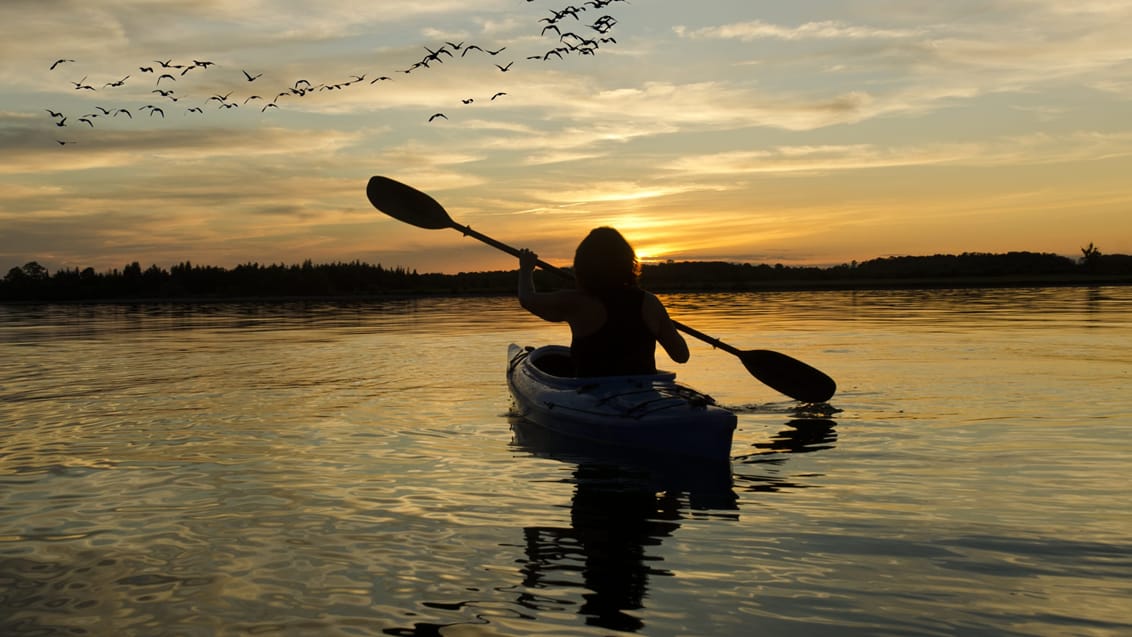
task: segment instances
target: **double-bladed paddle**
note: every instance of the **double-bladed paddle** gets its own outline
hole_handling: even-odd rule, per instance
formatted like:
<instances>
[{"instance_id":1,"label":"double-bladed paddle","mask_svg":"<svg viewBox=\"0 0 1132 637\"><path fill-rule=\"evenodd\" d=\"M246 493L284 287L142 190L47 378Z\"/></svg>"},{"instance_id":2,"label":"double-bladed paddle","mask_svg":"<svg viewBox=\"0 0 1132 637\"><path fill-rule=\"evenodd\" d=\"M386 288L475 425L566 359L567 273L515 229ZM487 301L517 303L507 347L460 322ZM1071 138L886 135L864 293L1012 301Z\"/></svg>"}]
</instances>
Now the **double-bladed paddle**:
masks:
<instances>
[{"instance_id":1,"label":"double-bladed paddle","mask_svg":"<svg viewBox=\"0 0 1132 637\"><path fill-rule=\"evenodd\" d=\"M768 386L794 399L811 403L827 402L837 390L833 379L819 370L790 356L770 350L741 350L678 322L672 321L677 329L714 347L736 356L753 376ZM453 221L443 206L427 194L400 182L383 176L373 176L367 186L367 196L372 205L389 216L409 224L426 229L453 229L518 258L519 250ZM538 259L537 265L543 269L573 280L571 273Z\"/></svg>"}]
</instances>

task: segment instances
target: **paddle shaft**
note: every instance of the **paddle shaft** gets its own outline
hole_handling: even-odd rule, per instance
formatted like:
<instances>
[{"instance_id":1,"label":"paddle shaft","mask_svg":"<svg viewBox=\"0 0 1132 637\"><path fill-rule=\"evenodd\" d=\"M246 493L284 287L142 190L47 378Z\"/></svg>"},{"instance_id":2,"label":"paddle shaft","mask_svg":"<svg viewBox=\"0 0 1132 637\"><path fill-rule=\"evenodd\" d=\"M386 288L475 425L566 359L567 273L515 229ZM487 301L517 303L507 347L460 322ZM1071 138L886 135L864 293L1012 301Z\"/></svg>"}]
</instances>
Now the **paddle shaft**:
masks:
<instances>
[{"instance_id":1,"label":"paddle shaft","mask_svg":"<svg viewBox=\"0 0 1132 637\"><path fill-rule=\"evenodd\" d=\"M726 352L738 356L742 355L742 351L730 345L672 319L673 324L676 329ZM516 257L520 254L519 250L476 231L469 227L453 221L450 226L464 234ZM540 268L565 278L573 280L573 275L567 271L539 259L536 263Z\"/></svg>"}]
</instances>

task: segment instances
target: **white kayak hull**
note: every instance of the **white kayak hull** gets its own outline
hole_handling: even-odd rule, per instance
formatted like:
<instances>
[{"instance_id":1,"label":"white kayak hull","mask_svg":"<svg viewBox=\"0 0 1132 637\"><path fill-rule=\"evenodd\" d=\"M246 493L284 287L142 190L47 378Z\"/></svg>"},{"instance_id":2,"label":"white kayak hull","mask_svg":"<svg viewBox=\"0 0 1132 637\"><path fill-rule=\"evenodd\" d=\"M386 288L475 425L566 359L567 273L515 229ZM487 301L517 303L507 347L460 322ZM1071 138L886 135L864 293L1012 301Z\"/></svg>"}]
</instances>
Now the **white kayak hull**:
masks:
<instances>
[{"instance_id":1,"label":"white kayak hull","mask_svg":"<svg viewBox=\"0 0 1132 637\"><path fill-rule=\"evenodd\" d=\"M512 343L508 349L507 379L515 413L527 421L558 434L599 444L668 454L712 459L729 458L737 418L734 413L715 404L711 397L676 382L674 373L668 372L646 375L581 378L563 375L569 364L569 347L555 345L528 349Z\"/></svg>"}]
</instances>

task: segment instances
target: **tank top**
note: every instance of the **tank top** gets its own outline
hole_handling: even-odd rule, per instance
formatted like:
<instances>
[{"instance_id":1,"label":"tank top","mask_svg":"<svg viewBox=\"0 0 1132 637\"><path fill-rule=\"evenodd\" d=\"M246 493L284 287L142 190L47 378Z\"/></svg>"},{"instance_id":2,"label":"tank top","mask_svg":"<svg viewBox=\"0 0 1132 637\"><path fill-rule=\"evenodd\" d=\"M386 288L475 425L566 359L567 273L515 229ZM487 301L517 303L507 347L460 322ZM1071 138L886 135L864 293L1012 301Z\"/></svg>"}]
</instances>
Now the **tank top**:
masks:
<instances>
[{"instance_id":1,"label":"tank top","mask_svg":"<svg viewBox=\"0 0 1132 637\"><path fill-rule=\"evenodd\" d=\"M640 288L632 287L604 292L595 296L603 304L606 314L606 321L598 330L585 336L572 338L571 354L577 377L649 374L656 373L655 360L656 338L642 318L642 310L645 294Z\"/></svg>"}]
</instances>

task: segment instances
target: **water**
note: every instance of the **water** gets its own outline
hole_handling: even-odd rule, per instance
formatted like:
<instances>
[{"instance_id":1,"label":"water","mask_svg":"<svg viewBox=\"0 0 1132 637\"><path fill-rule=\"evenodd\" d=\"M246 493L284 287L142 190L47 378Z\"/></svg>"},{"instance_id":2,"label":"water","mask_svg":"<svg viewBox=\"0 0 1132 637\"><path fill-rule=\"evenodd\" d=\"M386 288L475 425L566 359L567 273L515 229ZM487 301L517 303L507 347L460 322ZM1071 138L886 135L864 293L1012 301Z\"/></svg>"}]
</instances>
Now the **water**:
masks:
<instances>
[{"instance_id":1,"label":"water","mask_svg":"<svg viewBox=\"0 0 1132 637\"><path fill-rule=\"evenodd\" d=\"M777 349L816 365L840 381L830 409L804 409L755 381L734 358L696 341L679 377L740 413L730 466L656 465L534 442L512 431L503 376L506 344L562 342L565 328L528 317L508 298L452 298L340 303L0 307L0 635L651 635L1112 635L1132 633L1132 510L1125 481L1131 461L1132 287L722 294L665 297L675 318L738 347Z\"/></svg>"}]
</instances>

